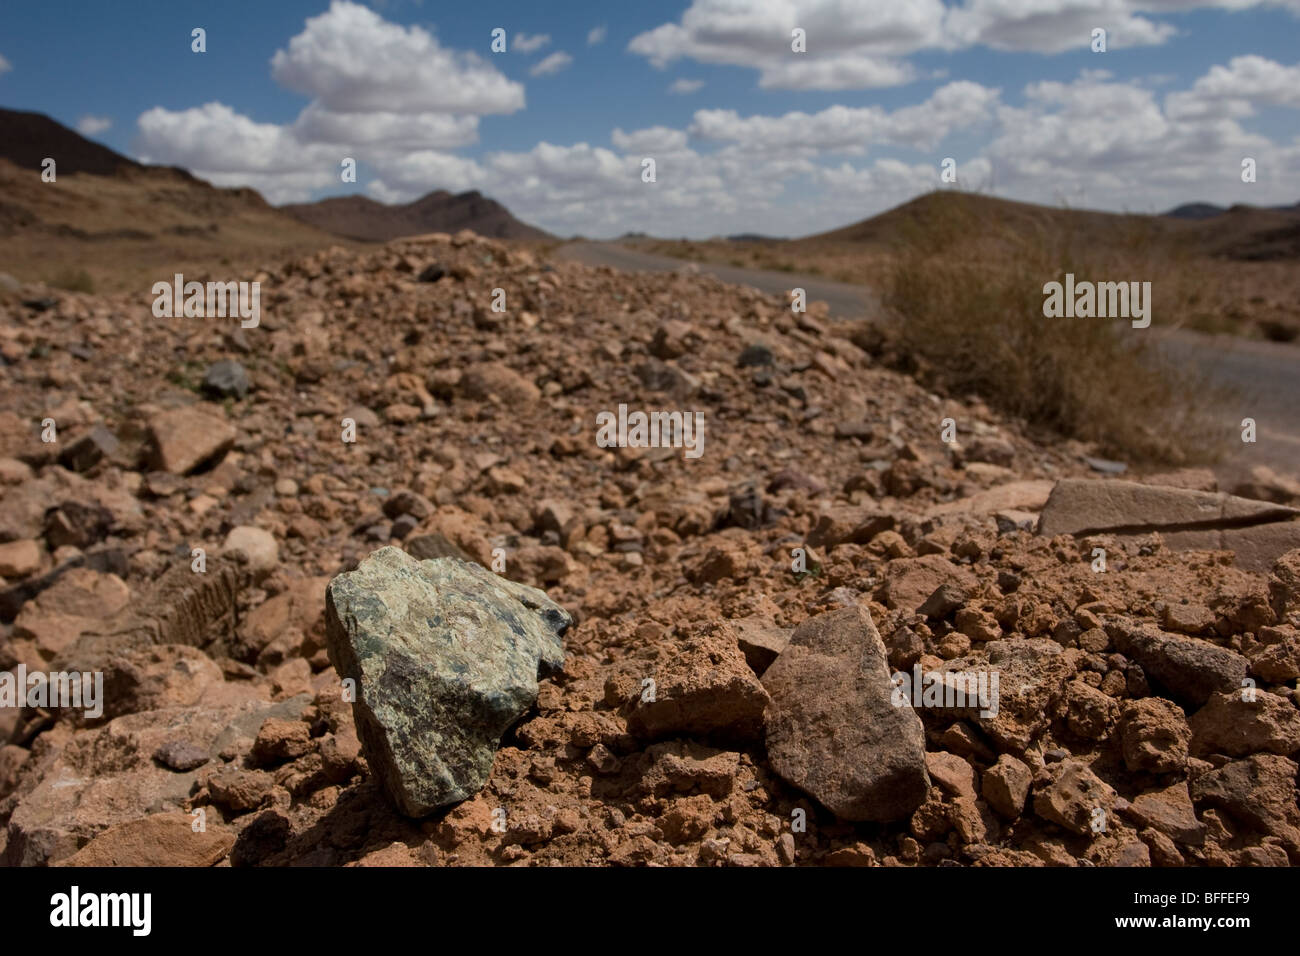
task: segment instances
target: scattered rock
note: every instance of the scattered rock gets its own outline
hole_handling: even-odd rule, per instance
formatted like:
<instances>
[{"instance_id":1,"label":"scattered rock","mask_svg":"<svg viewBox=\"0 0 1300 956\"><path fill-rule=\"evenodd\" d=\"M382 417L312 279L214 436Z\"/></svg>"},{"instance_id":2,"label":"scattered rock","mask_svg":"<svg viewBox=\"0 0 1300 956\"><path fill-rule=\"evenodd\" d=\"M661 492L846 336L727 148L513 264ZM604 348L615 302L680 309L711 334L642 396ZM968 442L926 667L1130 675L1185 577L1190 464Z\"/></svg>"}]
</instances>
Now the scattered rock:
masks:
<instances>
[{"instance_id":1,"label":"scattered rock","mask_svg":"<svg viewBox=\"0 0 1300 956\"><path fill-rule=\"evenodd\" d=\"M206 370L202 384L202 389L206 394L219 398L232 397L242 399L247 396L251 388L247 373L239 362L232 360L223 360L212 364Z\"/></svg>"},{"instance_id":2,"label":"scattered rock","mask_svg":"<svg viewBox=\"0 0 1300 956\"><path fill-rule=\"evenodd\" d=\"M279 548L275 537L266 530L251 526L239 526L230 531L223 544L223 553L240 551L248 558L250 571L255 575L263 576L276 569L279 562Z\"/></svg>"}]
</instances>

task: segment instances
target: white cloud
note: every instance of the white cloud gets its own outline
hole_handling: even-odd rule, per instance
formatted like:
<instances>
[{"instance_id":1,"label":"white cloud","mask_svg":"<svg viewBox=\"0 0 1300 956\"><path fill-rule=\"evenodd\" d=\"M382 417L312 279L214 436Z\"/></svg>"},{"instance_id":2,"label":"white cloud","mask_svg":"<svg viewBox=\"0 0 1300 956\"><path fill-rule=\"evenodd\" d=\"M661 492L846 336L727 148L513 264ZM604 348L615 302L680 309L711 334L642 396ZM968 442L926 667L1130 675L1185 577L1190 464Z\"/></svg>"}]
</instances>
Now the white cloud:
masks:
<instances>
[{"instance_id":1,"label":"white cloud","mask_svg":"<svg viewBox=\"0 0 1300 956\"><path fill-rule=\"evenodd\" d=\"M108 117L99 117L87 114L83 116L78 120L76 128L78 132L84 136L91 137L106 131L112 126L113 120Z\"/></svg>"},{"instance_id":2,"label":"white cloud","mask_svg":"<svg viewBox=\"0 0 1300 956\"><path fill-rule=\"evenodd\" d=\"M681 95L686 95L694 93L700 90L705 84L703 80L682 78L674 81L669 88L668 92L672 94Z\"/></svg>"},{"instance_id":3,"label":"white cloud","mask_svg":"<svg viewBox=\"0 0 1300 956\"><path fill-rule=\"evenodd\" d=\"M12 70L12 64L2 55L0 55L0 75L1 75Z\"/></svg>"},{"instance_id":4,"label":"white cloud","mask_svg":"<svg viewBox=\"0 0 1300 956\"><path fill-rule=\"evenodd\" d=\"M312 191L339 183L341 152L322 145L305 145L297 141L286 127L256 122L217 102L181 111L154 108L139 116L139 157L142 161L179 165L220 186L252 185L273 202L305 201Z\"/></svg>"},{"instance_id":5,"label":"white cloud","mask_svg":"<svg viewBox=\"0 0 1300 956\"><path fill-rule=\"evenodd\" d=\"M1300 108L1300 62L1289 67L1259 56L1249 55L1232 58L1227 66L1216 65L1196 81L1191 90L1172 93L1166 98L1166 108L1171 116L1188 119L1203 118L1243 117L1253 115L1256 106L1276 106Z\"/></svg>"},{"instance_id":6,"label":"white cloud","mask_svg":"<svg viewBox=\"0 0 1300 956\"><path fill-rule=\"evenodd\" d=\"M457 52L442 47L434 36L417 26L407 28L385 21L372 10L346 0L334 0L327 12L308 19L302 32L290 40L287 50L277 50L271 61L273 78L285 87L309 95L331 112L362 113L376 110L400 113L511 113L525 106L523 87L471 52Z\"/></svg>"},{"instance_id":7,"label":"white cloud","mask_svg":"<svg viewBox=\"0 0 1300 956\"><path fill-rule=\"evenodd\" d=\"M550 42L551 37L545 34L529 35L525 33L517 33L514 39L513 46L516 51L526 54L530 54L539 50Z\"/></svg>"},{"instance_id":8,"label":"white cloud","mask_svg":"<svg viewBox=\"0 0 1300 956\"><path fill-rule=\"evenodd\" d=\"M601 44L606 38L607 34L607 28L604 24L590 30L587 36L587 44L590 46Z\"/></svg>"},{"instance_id":9,"label":"white cloud","mask_svg":"<svg viewBox=\"0 0 1300 956\"><path fill-rule=\"evenodd\" d=\"M561 71L569 66L573 61L573 57L564 51L556 51L534 65L530 70L530 75L534 77L552 75Z\"/></svg>"},{"instance_id":10,"label":"white cloud","mask_svg":"<svg viewBox=\"0 0 1300 956\"><path fill-rule=\"evenodd\" d=\"M838 90L897 86L915 80L919 72L906 58L924 50L950 51L978 46L1001 50L1053 54L1090 48L1093 28L1106 28L1108 49L1164 44L1177 34L1177 26L1142 14L1160 15L1200 8L1231 10L1279 6L1300 14L1300 0L955 0L948 6L938 0L695 0L677 22L666 23L633 37L627 48L661 69L679 59L757 69L762 88ZM791 30L796 27L806 30L806 53L791 51Z\"/></svg>"},{"instance_id":11,"label":"white cloud","mask_svg":"<svg viewBox=\"0 0 1300 956\"><path fill-rule=\"evenodd\" d=\"M958 81L939 88L923 103L889 113L878 106L862 107L831 106L812 115L797 111L778 116L754 116L743 118L733 110L702 110L696 112L691 128L692 134L708 139L733 142L755 149L778 150L841 150L878 144L899 144L921 149L932 149L951 131L991 120L1000 92L968 81Z\"/></svg>"},{"instance_id":12,"label":"white cloud","mask_svg":"<svg viewBox=\"0 0 1300 956\"><path fill-rule=\"evenodd\" d=\"M442 152L477 142L479 114L511 112L524 107L524 89L475 55L442 48L431 34L418 27L403 28L348 0L334 0L327 12L307 20L302 31L271 59L272 74L278 82L314 97L291 125L262 124L217 102L176 112L157 107L138 117L139 147L143 160L181 165L219 185L252 185L274 202L304 200L315 190L339 184L340 160L349 156L377 171L391 192L413 188L422 194L438 185L467 189L482 172L470 161Z\"/></svg>"},{"instance_id":13,"label":"white cloud","mask_svg":"<svg viewBox=\"0 0 1300 956\"><path fill-rule=\"evenodd\" d=\"M967 0L962 7L951 10L946 20L946 31L951 43L960 47L983 45L999 50L1059 53L1068 50L1090 48L1094 27L1107 30L1107 49L1162 44L1177 32L1173 25L1158 23L1134 14L1133 10L1215 5L1210 3L1187 3L1182 0L1156 0L1144 3L1125 0L1038 0L1028 3L1017 0Z\"/></svg>"},{"instance_id":14,"label":"white cloud","mask_svg":"<svg viewBox=\"0 0 1300 956\"><path fill-rule=\"evenodd\" d=\"M1265 204L1295 201L1294 184L1279 176L1263 177L1258 183L1243 187L1239 175L1242 156L1256 157L1261 169L1285 170L1300 164L1300 138L1285 146L1243 129L1233 117L1189 108L1187 97L1197 97L1195 89L1166 96L1167 109L1162 110L1155 93L1134 83L1106 82L1087 75L1071 83L1044 82L1027 85L1024 108L1003 107L998 112L999 133L986 149L1000 188L1011 190L1018 198L1052 203L1060 196L1072 196L1079 205L1157 212L1190 199ZM1242 88L1230 83L1221 89L1237 91Z\"/></svg>"},{"instance_id":15,"label":"white cloud","mask_svg":"<svg viewBox=\"0 0 1300 956\"><path fill-rule=\"evenodd\" d=\"M665 24L632 38L627 50L646 57L660 69L680 58L759 69L761 86L803 89L839 89L896 85L913 79L914 71L898 57L942 43L944 10L941 0L911 0L905 4L889 0L811 0L797 5L793 0L695 0L678 23ZM806 31L807 53L794 53L790 47L793 28Z\"/></svg>"},{"instance_id":16,"label":"white cloud","mask_svg":"<svg viewBox=\"0 0 1300 956\"><path fill-rule=\"evenodd\" d=\"M371 183L368 187L376 199L384 195L391 197L380 201L408 201L436 189L444 189L455 192L461 192L479 187L485 183L486 174L475 160L430 150L404 154L383 163L381 169L382 179Z\"/></svg>"}]
</instances>

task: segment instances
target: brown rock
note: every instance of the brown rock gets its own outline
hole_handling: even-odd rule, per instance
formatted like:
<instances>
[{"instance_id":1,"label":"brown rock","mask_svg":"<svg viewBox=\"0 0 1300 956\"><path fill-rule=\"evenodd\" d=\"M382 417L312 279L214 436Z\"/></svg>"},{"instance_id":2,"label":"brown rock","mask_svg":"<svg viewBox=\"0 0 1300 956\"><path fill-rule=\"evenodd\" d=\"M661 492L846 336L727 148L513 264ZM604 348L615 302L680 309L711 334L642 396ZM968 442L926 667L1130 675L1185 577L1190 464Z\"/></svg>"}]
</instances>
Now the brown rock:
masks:
<instances>
[{"instance_id":1,"label":"brown rock","mask_svg":"<svg viewBox=\"0 0 1300 956\"><path fill-rule=\"evenodd\" d=\"M769 620L759 617L748 617L727 622L735 634L737 643L751 668L760 678L771 664L788 644L792 631L774 626Z\"/></svg>"},{"instance_id":2,"label":"brown rock","mask_svg":"<svg viewBox=\"0 0 1300 956\"><path fill-rule=\"evenodd\" d=\"M994 766L985 771L982 782L981 794L991 807L1005 819L1014 820L1022 813L1032 781L1032 773L1028 765L1009 754L1001 754Z\"/></svg>"},{"instance_id":3,"label":"brown rock","mask_svg":"<svg viewBox=\"0 0 1300 956\"><path fill-rule=\"evenodd\" d=\"M690 637L649 674L655 680L653 701L644 700L645 693L635 696L628 717L628 730L639 737L653 739L682 734L740 741L757 739L761 733L764 710L768 702L768 693L748 666L742 653L724 626L704 630Z\"/></svg>"},{"instance_id":4,"label":"brown rock","mask_svg":"<svg viewBox=\"0 0 1300 956\"><path fill-rule=\"evenodd\" d=\"M9 578L20 578L33 574L41 568L42 554L40 546L35 540L20 540L0 544L0 577Z\"/></svg>"},{"instance_id":5,"label":"brown rock","mask_svg":"<svg viewBox=\"0 0 1300 956\"><path fill-rule=\"evenodd\" d=\"M1178 843L1195 846L1204 843L1205 827L1197 820L1186 780L1178 780L1166 787L1142 793L1119 811L1137 826L1145 828L1152 828Z\"/></svg>"},{"instance_id":6,"label":"brown rock","mask_svg":"<svg viewBox=\"0 0 1300 956\"><path fill-rule=\"evenodd\" d=\"M1239 654L1202 640L1171 635L1150 626L1122 620L1108 623L1106 629L1118 650L1138 662L1149 679L1166 688L1175 699L1193 705L1203 705L1214 692L1239 690L1248 668L1248 661Z\"/></svg>"},{"instance_id":7,"label":"brown rock","mask_svg":"<svg viewBox=\"0 0 1300 956\"><path fill-rule=\"evenodd\" d=\"M1260 690L1255 691L1216 694L1191 717L1192 752L1198 755L1218 753L1233 757L1239 757L1265 751L1287 757L1300 749L1300 713L1288 699Z\"/></svg>"},{"instance_id":8,"label":"brown rock","mask_svg":"<svg viewBox=\"0 0 1300 956\"><path fill-rule=\"evenodd\" d=\"M966 568L955 564L942 555L934 554L913 558L900 559L890 562L886 574L883 597L888 608L915 611L943 585L950 585L959 593L968 595L974 592L977 582L973 574Z\"/></svg>"},{"instance_id":9,"label":"brown rock","mask_svg":"<svg viewBox=\"0 0 1300 956\"><path fill-rule=\"evenodd\" d=\"M1067 724L1071 732L1084 739L1099 740L1107 734L1119 715L1119 708L1115 701L1104 693L1079 680L1068 683L1066 697L1066 712Z\"/></svg>"},{"instance_id":10,"label":"brown rock","mask_svg":"<svg viewBox=\"0 0 1300 956\"><path fill-rule=\"evenodd\" d=\"M925 753L926 766L932 780L950 796L976 798L979 784L977 772L967 761L955 754L942 751Z\"/></svg>"},{"instance_id":11,"label":"brown rock","mask_svg":"<svg viewBox=\"0 0 1300 956\"><path fill-rule=\"evenodd\" d=\"M275 538L269 531L252 526L237 526L230 531L223 544L223 553L238 551L242 552L249 558L249 569L256 576L264 576L275 570L279 562L279 549Z\"/></svg>"},{"instance_id":12,"label":"brown rock","mask_svg":"<svg viewBox=\"0 0 1300 956\"><path fill-rule=\"evenodd\" d=\"M225 419L201 408L191 406L166 411L154 417L149 423L150 437L153 444L153 466L162 471L174 474L188 474L203 465L220 460L232 446L236 437L236 430Z\"/></svg>"},{"instance_id":13,"label":"brown rock","mask_svg":"<svg viewBox=\"0 0 1300 956\"><path fill-rule=\"evenodd\" d=\"M272 766L301 757L314 749L314 742L311 738L308 725L301 721L268 718L261 727L255 740L250 756L256 766Z\"/></svg>"},{"instance_id":14,"label":"brown rock","mask_svg":"<svg viewBox=\"0 0 1300 956\"><path fill-rule=\"evenodd\" d=\"M1285 683L1300 677L1300 633L1292 629L1275 629L1275 633L1280 639L1266 646L1251 660L1250 667L1252 673L1261 679L1270 683ZM1263 632L1271 629L1261 629L1260 638L1264 636Z\"/></svg>"},{"instance_id":15,"label":"brown rock","mask_svg":"<svg viewBox=\"0 0 1300 956\"><path fill-rule=\"evenodd\" d=\"M1152 697L1132 701L1124 706L1121 723L1121 746L1126 765L1133 772L1169 773L1181 771L1187 764L1191 731L1182 710L1175 704L1165 699Z\"/></svg>"},{"instance_id":16,"label":"brown rock","mask_svg":"<svg viewBox=\"0 0 1300 956\"><path fill-rule=\"evenodd\" d=\"M507 404L520 405L538 401L542 395L534 383L503 363L492 362L477 365L465 370L459 382L460 393L466 398L478 401L486 401L494 397Z\"/></svg>"},{"instance_id":17,"label":"brown rock","mask_svg":"<svg viewBox=\"0 0 1300 956\"><path fill-rule=\"evenodd\" d=\"M109 828L97 836L76 853L55 864L59 866L88 867L211 867L227 856L235 842L235 834L212 819L204 819L202 830L195 830L194 825L197 818L183 812L155 814Z\"/></svg>"},{"instance_id":18,"label":"brown rock","mask_svg":"<svg viewBox=\"0 0 1300 956\"><path fill-rule=\"evenodd\" d=\"M906 818L924 800L929 787L921 721L909 706L893 706L885 649L868 611L859 605L808 618L794 631L789 644L764 676L764 685L773 698L766 717L768 756L774 770L787 781L814 796L838 816L847 820L891 821Z\"/></svg>"},{"instance_id":19,"label":"brown rock","mask_svg":"<svg viewBox=\"0 0 1300 956\"><path fill-rule=\"evenodd\" d=\"M1300 515L1300 510L1229 495L1116 480L1070 479L1058 481L1042 512L1038 533L1048 537L1069 533L1078 537L1107 532L1133 532L1201 526L1207 530L1233 522L1260 521L1286 521Z\"/></svg>"},{"instance_id":20,"label":"brown rock","mask_svg":"<svg viewBox=\"0 0 1300 956\"><path fill-rule=\"evenodd\" d=\"M1095 832L1093 828L1106 817L1115 801L1116 793L1110 786L1100 779L1081 761L1067 760L1050 767L1051 782L1035 795L1034 812L1040 817L1079 835Z\"/></svg>"},{"instance_id":21,"label":"brown rock","mask_svg":"<svg viewBox=\"0 0 1300 956\"><path fill-rule=\"evenodd\" d=\"M213 802L236 813L246 812L258 808L270 794L274 782L271 774L260 770L246 771L233 766L224 769L209 779L208 786Z\"/></svg>"},{"instance_id":22,"label":"brown rock","mask_svg":"<svg viewBox=\"0 0 1300 956\"><path fill-rule=\"evenodd\" d=\"M1194 804L1219 808L1243 823L1264 833L1282 837L1294 853L1300 853L1300 809L1297 805L1296 784L1297 764L1290 759L1272 754L1257 754L1230 763L1197 777L1190 786Z\"/></svg>"}]
</instances>

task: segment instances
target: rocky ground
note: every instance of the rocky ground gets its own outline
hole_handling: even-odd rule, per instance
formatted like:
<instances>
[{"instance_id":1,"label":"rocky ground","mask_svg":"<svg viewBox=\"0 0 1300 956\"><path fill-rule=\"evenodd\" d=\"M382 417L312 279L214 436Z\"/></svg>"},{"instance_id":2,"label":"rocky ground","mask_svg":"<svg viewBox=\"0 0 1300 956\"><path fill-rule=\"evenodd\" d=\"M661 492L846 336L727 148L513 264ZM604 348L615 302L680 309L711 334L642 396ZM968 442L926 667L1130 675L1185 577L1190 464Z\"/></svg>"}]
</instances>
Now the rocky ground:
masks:
<instances>
[{"instance_id":1,"label":"rocky ground","mask_svg":"<svg viewBox=\"0 0 1300 956\"><path fill-rule=\"evenodd\" d=\"M154 319L148 296L93 296L25 287L0 299L0 667L104 673L104 714L36 707L0 709L0 859L11 865L138 863L181 865L1286 865L1300 860L1295 754L1300 748L1300 532L1294 483L1264 472L1230 498L1199 470L1146 476L1141 484L1100 477L1082 445L1038 442L978 404L936 396L884 366L872 328L789 311L788 301L690 274L629 276L572 264L548 265L524 250L465 235L398 242L366 254L334 249L262 273L261 325L242 330L237 319ZM459 555L541 589L570 615L563 668L542 679L529 711L505 733L481 792L420 819L400 814L369 766L326 641L326 583L391 544L418 558ZM596 415L619 407L705 412L704 451L598 447ZM890 672L999 673L998 713L891 702ZM493 289L504 289L507 312L492 312Z\"/></svg>"}]
</instances>

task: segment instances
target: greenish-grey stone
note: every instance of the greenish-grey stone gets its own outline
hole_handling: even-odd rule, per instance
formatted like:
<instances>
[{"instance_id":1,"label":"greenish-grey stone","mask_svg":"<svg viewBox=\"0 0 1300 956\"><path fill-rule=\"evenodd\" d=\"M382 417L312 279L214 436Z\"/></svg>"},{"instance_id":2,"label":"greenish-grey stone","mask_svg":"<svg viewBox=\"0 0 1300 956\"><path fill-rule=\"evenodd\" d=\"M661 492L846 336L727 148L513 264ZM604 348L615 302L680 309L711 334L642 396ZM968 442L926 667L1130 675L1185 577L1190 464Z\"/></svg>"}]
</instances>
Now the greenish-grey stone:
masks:
<instances>
[{"instance_id":1,"label":"greenish-grey stone","mask_svg":"<svg viewBox=\"0 0 1300 956\"><path fill-rule=\"evenodd\" d=\"M472 796L486 784L501 736L536 700L539 679L563 668L563 637L573 618L542 591L504 579L477 564L448 557L419 561L398 548L385 547L369 555L355 570L335 577L327 588L327 636L330 658L341 677L355 679L357 695L352 708L369 768L402 813L416 818Z\"/></svg>"}]
</instances>

